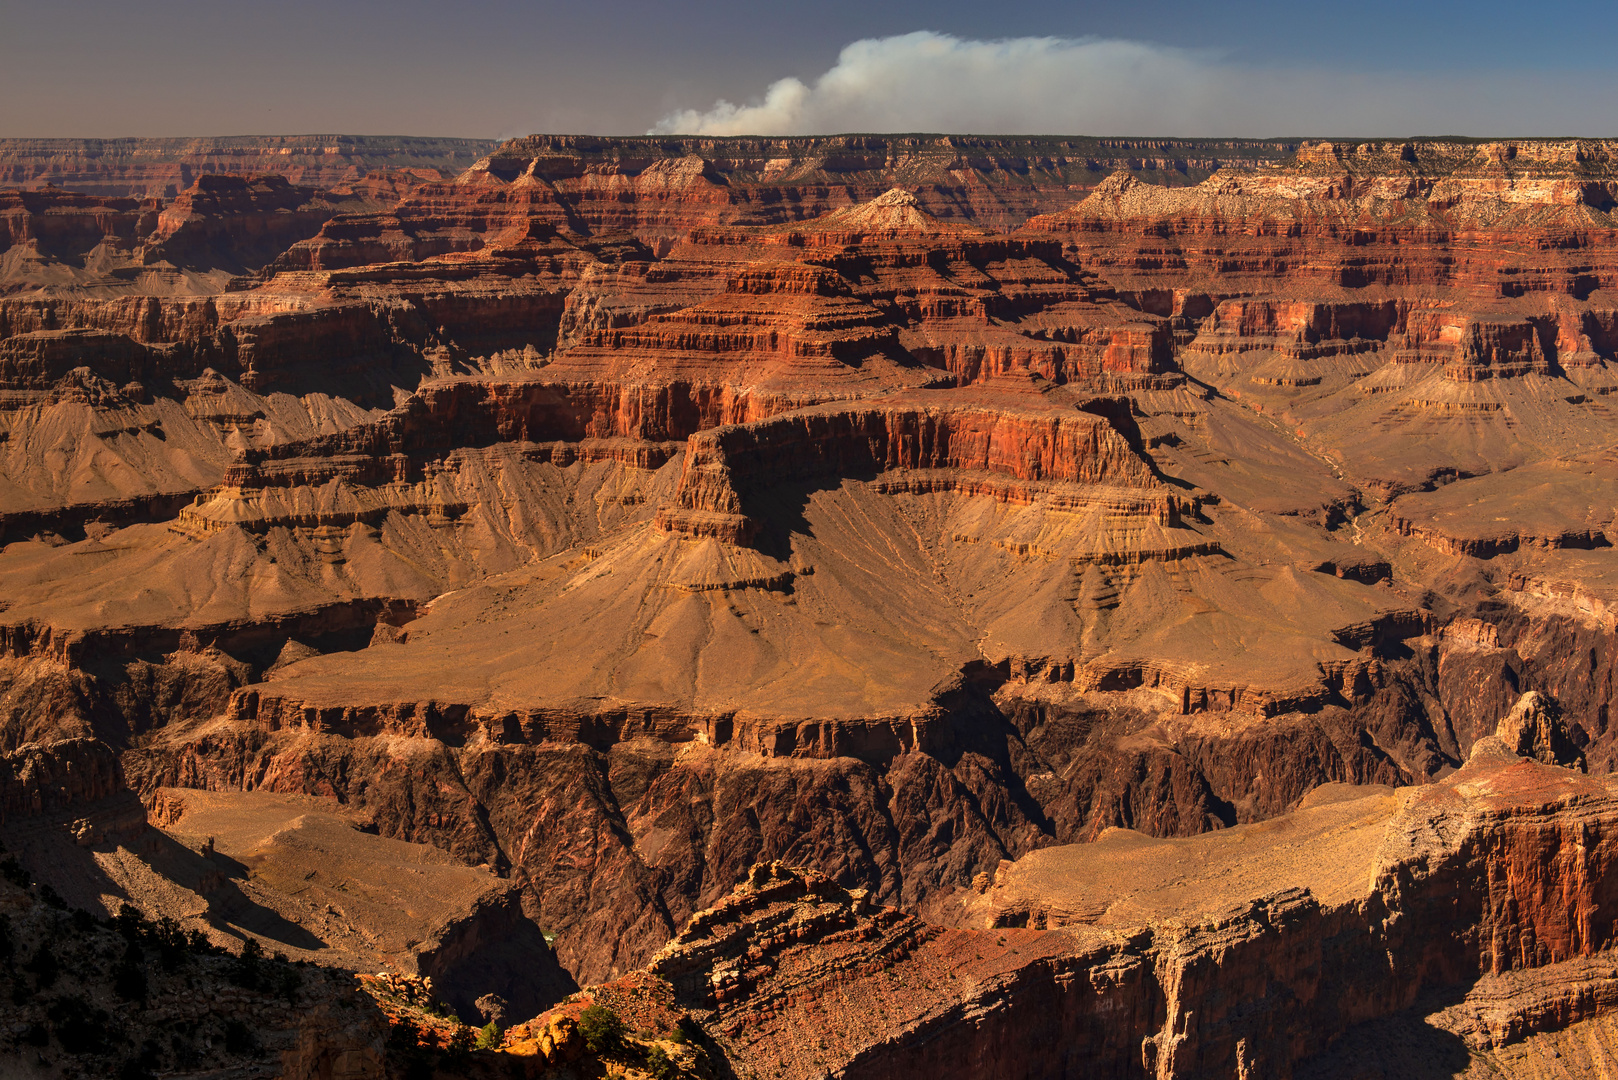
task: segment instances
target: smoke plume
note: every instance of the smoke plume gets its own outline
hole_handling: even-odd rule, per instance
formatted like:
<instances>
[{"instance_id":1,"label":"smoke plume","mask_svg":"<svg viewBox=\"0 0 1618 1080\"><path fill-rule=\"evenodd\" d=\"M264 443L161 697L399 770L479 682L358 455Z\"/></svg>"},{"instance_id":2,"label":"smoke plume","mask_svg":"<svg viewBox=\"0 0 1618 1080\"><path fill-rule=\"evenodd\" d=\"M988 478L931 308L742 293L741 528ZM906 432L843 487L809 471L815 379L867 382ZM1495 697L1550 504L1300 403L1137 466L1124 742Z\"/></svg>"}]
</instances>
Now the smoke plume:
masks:
<instances>
[{"instance_id":1,"label":"smoke plume","mask_svg":"<svg viewBox=\"0 0 1618 1080\"><path fill-rule=\"evenodd\" d=\"M847 132L969 132L989 134L1049 134L1206 136L1473 134L1510 135L1602 133L1609 125L1600 103L1611 98L1615 81L1611 75L1447 72L1441 75L1406 72L1315 70L1305 64L1254 67L1231 62L1219 54L1134 41L1094 38L1027 37L985 41L922 30L898 36L859 40L845 47L834 66L809 83L795 77L780 78L749 104L718 100L710 109L680 109L661 118L648 134L740 135L808 135Z\"/></svg>"}]
</instances>

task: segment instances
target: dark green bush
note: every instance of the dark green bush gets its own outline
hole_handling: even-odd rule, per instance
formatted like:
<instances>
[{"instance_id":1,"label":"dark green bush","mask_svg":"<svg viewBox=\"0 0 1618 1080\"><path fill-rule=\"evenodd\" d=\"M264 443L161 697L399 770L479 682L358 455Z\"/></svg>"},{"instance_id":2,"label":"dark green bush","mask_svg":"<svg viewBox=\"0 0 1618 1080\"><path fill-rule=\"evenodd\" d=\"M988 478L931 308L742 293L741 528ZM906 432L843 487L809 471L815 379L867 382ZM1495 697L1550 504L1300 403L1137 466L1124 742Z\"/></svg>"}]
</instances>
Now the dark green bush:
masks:
<instances>
[{"instance_id":1,"label":"dark green bush","mask_svg":"<svg viewBox=\"0 0 1618 1080\"><path fill-rule=\"evenodd\" d=\"M144 1002L147 998L148 988L144 953L140 945L134 941L129 941L126 946L125 953L113 971L113 987L116 994L125 1000Z\"/></svg>"},{"instance_id":2,"label":"dark green bush","mask_svg":"<svg viewBox=\"0 0 1618 1080\"><path fill-rule=\"evenodd\" d=\"M303 985L303 974L295 969L288 967L280 972L276 987L277 991L287 1002L289 1006L296 1007L298 994Z\"/></svg>"},{"instance_id":3,"label":"dark green bush","mask_svg":"<svg viewBox=\"0 0 1618 1080\"><path fill-rule=\"evenodd\" d=\"M139 910L126 903L120 906L118 913L110 920L112 928L128 940L137 941L147 933L146 920Z\"/></svg>"},{"instance_id":4,"label":"dark green bush","mask_svg":"<svg viewBox=\"0 0 1618 1080\"><path fill-rule=\"evenodd\" d=\"M441 1069L458 1074L464 1073L468 1068L475 1039L473 1029L463 1024L457 1027L451 1037L445 1050L440 1056L438 1064Z\"/></svg>"},{"instance_id":5,"label":"dark green bush","mask_svg":"<svg viewBox=\"0 0 1618 1080\"><path fill-rule=\"evenodd\" d=\"M257 939L249 937L244 943L241 951L228 973L230 980L237 985L247 989L260 989L264 982L263 960L264 954L262 946Z\"/></svg>"},{"instance_id":6,"label":"dark green bush","mask_svg":"<svg viewBox=\"0 0 1618 1080\"><path fill-rule=\"evenodd\" d=\"M600 1054L617 1048L622 1040L626 1027L622 1020L611 1010L599 1004L593 1004L582 1011L578 1023L578 1030L591 1052Z\"/></svg>"},{"instance_id":7,"label":"dark green bush","mask_svg":"<svg viewBox=\"0 0 1618 1080\"><path fill-rule=\"evenodd\" d=\"M165 971L175 971L187 961L190 951L188 938L185 931L176 920L168 916L164 916L151 925L148 935L148 941L157 946L159 953L159 962Z\"/></svg>"},{"instance_id":8,"label":"dark green bush","mask_svg":"<svg viewBox=\"0 0 1618 1080\"><path fill-rule=\"evenodd\" d=\"M420 1044L420 1030L417 1024L407 1017L399 1017L391 1023L387 1039L387 1044L391 1049L408 1050L417 1048Z\"/></svg>"},{"instance_id":9,"label":"dark green bush","mask_svg":"<svg viewBox=\"0 0 1618 1080\"><path fill-rule=\"evenodd\" d=\"M680 1074L677 1066L661 1046L653 1045L646 1055L646 1067L649 1074L656 1080L677 1080Z\"/></svg>"}]
</instances>

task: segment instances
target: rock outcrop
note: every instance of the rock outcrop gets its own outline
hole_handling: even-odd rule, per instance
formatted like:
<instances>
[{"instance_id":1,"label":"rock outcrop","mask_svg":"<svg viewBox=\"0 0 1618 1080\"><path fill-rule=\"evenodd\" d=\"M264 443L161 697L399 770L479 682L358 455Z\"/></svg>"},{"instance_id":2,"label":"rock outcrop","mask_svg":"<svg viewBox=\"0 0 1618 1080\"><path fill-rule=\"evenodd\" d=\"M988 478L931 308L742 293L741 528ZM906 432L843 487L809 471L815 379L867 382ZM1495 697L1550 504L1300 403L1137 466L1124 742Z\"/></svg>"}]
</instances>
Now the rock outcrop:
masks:
<instances>
[{"instance_id":1,"label":"rock outcrop","mask_svg":"<svg viewBox=\"0 0 1618 1080\"><path fill-rule=\"evenodd\" d=\"M682 1008L717 1043L738 1075L922 1076L967 1070L976 1076L1105 1075L1175 1077L1326 1075L1392 1024L1414 1025L1430 1052L1483 1060L1538 1033L1606 1017L1614 1006L1610 845L1601 840L1617 807L1614 784L1517 756L1489 738L1451 778L1424 788L1323 787L1289 815L1193 839L1159 840L1116 829L1089 845L1049 848L1007 864L961 893L952 928L924 922L814 873L761 863L718 907L697 913L638 977L597 990ZM1527 694L1502 731L1544 706Z\"/></svg>"}]
</instances>

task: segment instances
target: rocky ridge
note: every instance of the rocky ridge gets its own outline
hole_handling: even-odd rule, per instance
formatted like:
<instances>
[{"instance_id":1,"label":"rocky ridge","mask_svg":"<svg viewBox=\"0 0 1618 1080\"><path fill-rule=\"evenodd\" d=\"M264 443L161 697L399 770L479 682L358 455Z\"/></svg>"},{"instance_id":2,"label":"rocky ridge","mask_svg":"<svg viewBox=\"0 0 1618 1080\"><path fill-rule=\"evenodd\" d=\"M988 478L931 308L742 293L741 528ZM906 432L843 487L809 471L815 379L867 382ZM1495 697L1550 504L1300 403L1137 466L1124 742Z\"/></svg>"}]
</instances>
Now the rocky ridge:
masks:
<instances>
[{"instance_id":1,"label":"rocky ridge","mask_svg":"<svg viewBox=\"0 0 1618 1080\"><path fill-rule=\"evenodd\" d=\"M963 893L951 927L927 923L813 873L762 863L718 907L698 913L637 977L602 989L688 1011L693 1025L709 1033L738 1075L915 1076L966 1069L981 1076L1141 1075L1161 1077L1331 1075L1391 1025L1414 1025L1424 1054L1485 1070L1537 1033L1595 1021L1610 1010L1612 918L1604 845L1596 841L1614 807L1611 782L1517 755L1510 745L1526 730L1559 731L1536 697L1527 694L1496 734L1479 741L1464 767L1436 785L1418 788L1322 787L1286 816L1196 838L1164 841L1114 829L1093 844L1045 849L999 867Z\"/></svg>"},{"instance_id":2,"label":"rocky ridge","mask_svg":"<svg viewBox=\"0 0 1618 1080\"><path fill-rule=\"evenodd\" d=\"M203 138L0 139L0 186L26 188L57 187L96 195L169 198L190 187L206 174L278 174L292 183L330 189L373 172L391 169L419 170L421 180L456 174L495 144L482 140L330 135Z\"/></svg>"}]
</instances>

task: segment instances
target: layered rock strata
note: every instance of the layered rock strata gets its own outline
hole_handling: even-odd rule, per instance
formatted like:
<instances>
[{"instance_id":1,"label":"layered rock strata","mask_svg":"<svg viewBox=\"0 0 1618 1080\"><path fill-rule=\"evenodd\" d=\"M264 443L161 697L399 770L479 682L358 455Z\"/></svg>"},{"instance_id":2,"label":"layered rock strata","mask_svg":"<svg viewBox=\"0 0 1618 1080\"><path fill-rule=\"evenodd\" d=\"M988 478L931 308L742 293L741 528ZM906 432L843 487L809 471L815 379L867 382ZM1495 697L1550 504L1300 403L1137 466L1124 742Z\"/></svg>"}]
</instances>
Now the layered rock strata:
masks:
<instances>
[{"instance_id":1,"label":"layered rock strata","mask_svg":"<svg viewBox=\"0 0 1618 1080\"><path fill-rule=\"evenodd\" d=\"M168 198L191 186L202 175L276 173L295 183L328 188L383 170L421 170L424 179L456 174L494 147L483 140L319 135L211 138L31 139L0 139L0 186L38 188L50 185L99 195Z\"/></svg>"},{"instance_id":2,"label":"layered rock strata","mask_svg":"<svg viewBox=\"0 0 1618 1080\"><path fill-rule=\"evenodd\" d=\"M326 797L374 822L381 839L429 846L502 881L575 979L594 982L639 966L760 858L805 866L882 904L946 922L978 875L1122 828L1183 838L1277 818L1325 783L1412 787L1448 778L1525 690L1545 694L1545 710L1524 712L1516 747L1582 756L1598 779L1614 762L1609 389L1617 326L1608 299L1610 147L1595 143L1305 145L1208 150L1175 176L1087 148L1028 175L939 141L703 143L540 139L510 144L454 176L354 179L345 193L306 177L201 182L161 207L61 192L21 192L0 318L0 743L99 746L128 802L178 788ZM1540 722L1555 701L1565 722L1556 742ZM1195 147L1108 149L1166 159Z\"/></svg>"},{"instance_id":3,"label":"layered rock strata","mask_svg":"<svg viewBox=\"0 0 1618 1080\"><path fill-rule=\"evenodd\" d=\"M1329 1076L1380 1030L1402 1023L1424 1031L1429 1054L1445 1047L1484 1064L1537 1033L1606 1017L1612 1006L1612 854L1599 839L1616 804L1611 782L1518 756L1509 745L1543 704L1527 697L1493 736L1480 741L1462 770L1423 789L1323 787L1289 815L1190 840L1155 840L1127 830L1111 830L1094 844L1046 849L1002 866L962 893L952 927L930 924L811 873L762 864L718 907L697 913L640 977L594 991L598 999L639 998L688 1013L724 1052L738 1075L919 1076L964 1069L983 1076Z\"/></svg>"}]
</instances>

